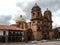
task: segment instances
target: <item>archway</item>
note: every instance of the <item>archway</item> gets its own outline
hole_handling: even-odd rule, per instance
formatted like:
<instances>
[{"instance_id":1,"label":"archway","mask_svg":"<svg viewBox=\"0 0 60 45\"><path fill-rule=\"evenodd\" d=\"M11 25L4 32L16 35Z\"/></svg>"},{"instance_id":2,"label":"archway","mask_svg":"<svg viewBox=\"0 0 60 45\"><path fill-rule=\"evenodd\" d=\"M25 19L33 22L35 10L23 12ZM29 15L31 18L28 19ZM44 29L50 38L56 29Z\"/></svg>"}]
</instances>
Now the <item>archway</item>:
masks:
<instances>
[{"instance_id":1,"label":"archway","mask_svg":"<svg viewBox=\"0 0 60 45\"><path fill-rule=\"evenodd\" d=\"M46 40L49 39L48 33L47 32L43 32L45 33L42 33L42 40Z\"/></svg>"},{"instance_id":2,"label":"archway","mask_svg":"<svg viewBox=\"0 0 60 45\"><path fill-rule=\"evenodd\" d=\"M32 41L32 31L33 30L29 29L27 31L27 39L28 41Z\"/></svg>"}]
</instances>

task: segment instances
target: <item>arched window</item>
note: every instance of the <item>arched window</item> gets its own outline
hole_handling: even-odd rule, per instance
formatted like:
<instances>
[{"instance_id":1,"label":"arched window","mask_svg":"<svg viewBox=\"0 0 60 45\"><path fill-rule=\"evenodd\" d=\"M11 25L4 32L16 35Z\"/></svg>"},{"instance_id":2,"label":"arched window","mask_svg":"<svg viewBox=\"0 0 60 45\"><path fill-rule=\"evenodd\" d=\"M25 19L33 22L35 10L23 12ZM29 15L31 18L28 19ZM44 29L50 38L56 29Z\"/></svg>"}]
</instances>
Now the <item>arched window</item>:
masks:
<instances>
[{"instance_id":1,"label":"arched window","mask_svg":"<svg viewBox=\"0 0 60 45\"><path fill-rule=\"evenodd\" d=\"M35 14L36 13L33 13L33 17Z\"/></svg>"}]
</instances>

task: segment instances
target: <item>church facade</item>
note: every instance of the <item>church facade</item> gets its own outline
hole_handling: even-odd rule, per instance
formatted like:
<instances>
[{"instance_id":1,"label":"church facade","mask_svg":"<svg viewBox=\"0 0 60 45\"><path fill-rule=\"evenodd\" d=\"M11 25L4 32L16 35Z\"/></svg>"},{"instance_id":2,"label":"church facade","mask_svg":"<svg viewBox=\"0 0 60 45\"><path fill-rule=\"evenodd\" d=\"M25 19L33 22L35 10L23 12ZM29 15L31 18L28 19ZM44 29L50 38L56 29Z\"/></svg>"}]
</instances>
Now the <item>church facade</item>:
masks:
<instances>
[{"instance_id":1,"label":"church facade","mask_svg":"<svg viewBox=\"0 0 60 45\"><path fill-rule=\"evenodd\" d=\"M42 14L41 9L37 4L35 4L32 9L31 12L31 22L28 22L27 24L26 20L22 17L22 15L19 16L21 17L16 20L16 24L8 25L9 26L5 25L0 25L0 42L15 42L26 41L39 40L37 41L45 39L50 40L52 40L54 37L54 31L52 29L52 14L50 10L46 9L47 10L43 13L45 14Z\"/></svg>"},{"instance_id":2,"label":"church facade","mask_svg":"<svg viewBox=\"0 0 60 45\"><path fill-rule=\"evenodd\" d=\"M53 33L52 26L52 15L50 10L46 9L46 11L45 11L43 16L41 10L41 9L36 3L35 5L32 9L31 14L32 12L31 19L31 27L34 37L35 40L47 39L51 39L49 40L53 39L54 31Z\"/></svg>"}]
</instances>

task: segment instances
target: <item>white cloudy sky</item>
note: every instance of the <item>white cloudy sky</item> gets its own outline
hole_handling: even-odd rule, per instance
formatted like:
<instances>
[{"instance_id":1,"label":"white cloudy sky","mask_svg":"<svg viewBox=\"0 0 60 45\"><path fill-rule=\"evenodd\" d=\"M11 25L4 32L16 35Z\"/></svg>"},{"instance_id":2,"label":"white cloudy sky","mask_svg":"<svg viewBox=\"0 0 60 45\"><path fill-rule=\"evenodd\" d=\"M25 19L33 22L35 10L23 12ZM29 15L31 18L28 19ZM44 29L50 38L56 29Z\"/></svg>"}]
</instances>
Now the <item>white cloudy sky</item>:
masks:
<instances>
[{"instance_id":1,"label":"white cloudy sky","mask_svg":"<svg viewBox=\"0 0 60 45\"><path fill-rule=\"evenodd\" d=\"M31 10L31 9L34 5L36 2L40 7L42 12L43 12L47 9L45 8L49 8L49 11L50 9L52 13L53 27L59 27L60 25L60 0L0 0L0 24L11 24L15 23L16 18L20 16L19 15L23 14L22 15L26 18L24 19L29 20L30 18L31 12L30 14Z\"/></svg>"}]
</instances>

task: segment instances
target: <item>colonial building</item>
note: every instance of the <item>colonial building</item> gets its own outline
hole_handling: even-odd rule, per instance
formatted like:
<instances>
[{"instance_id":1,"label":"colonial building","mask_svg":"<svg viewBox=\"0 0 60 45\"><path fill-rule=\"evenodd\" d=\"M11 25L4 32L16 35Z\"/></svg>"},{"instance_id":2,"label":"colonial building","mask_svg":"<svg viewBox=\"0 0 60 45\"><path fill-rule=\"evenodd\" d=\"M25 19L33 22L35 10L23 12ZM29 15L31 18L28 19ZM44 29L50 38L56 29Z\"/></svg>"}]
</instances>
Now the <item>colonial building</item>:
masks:
<instances>
[{"instance_id":1,"label":"colonial building","mask_svg":"<svg viewBox=\"0 0 60 45\"><path fill-rule=\"evenodd\" d=\"M45 12L43 13L45 14L42 14L41 9L36 3L32 8L31 11L31 22L28 22L27 24L26 20L21 16L23 15L20 15L20 18L16 19L16 24L8 25L0 25L0 42L17 42L26 41L37 40L41 40L45 39L52 40L54 37L54 31L52 29L52 15L51 11L47 8Z\"/></svg>"},{"instance_id":2,"label":"colonial building","mask_svg":"<svg viewBox=\"0 0 60 45\"><path fill-rule=\"evenodd\" d=\"M55 29L54 27L54 35L55 39L60 40L60 27L56 27Z\"/></svg>"}]
</instances>

